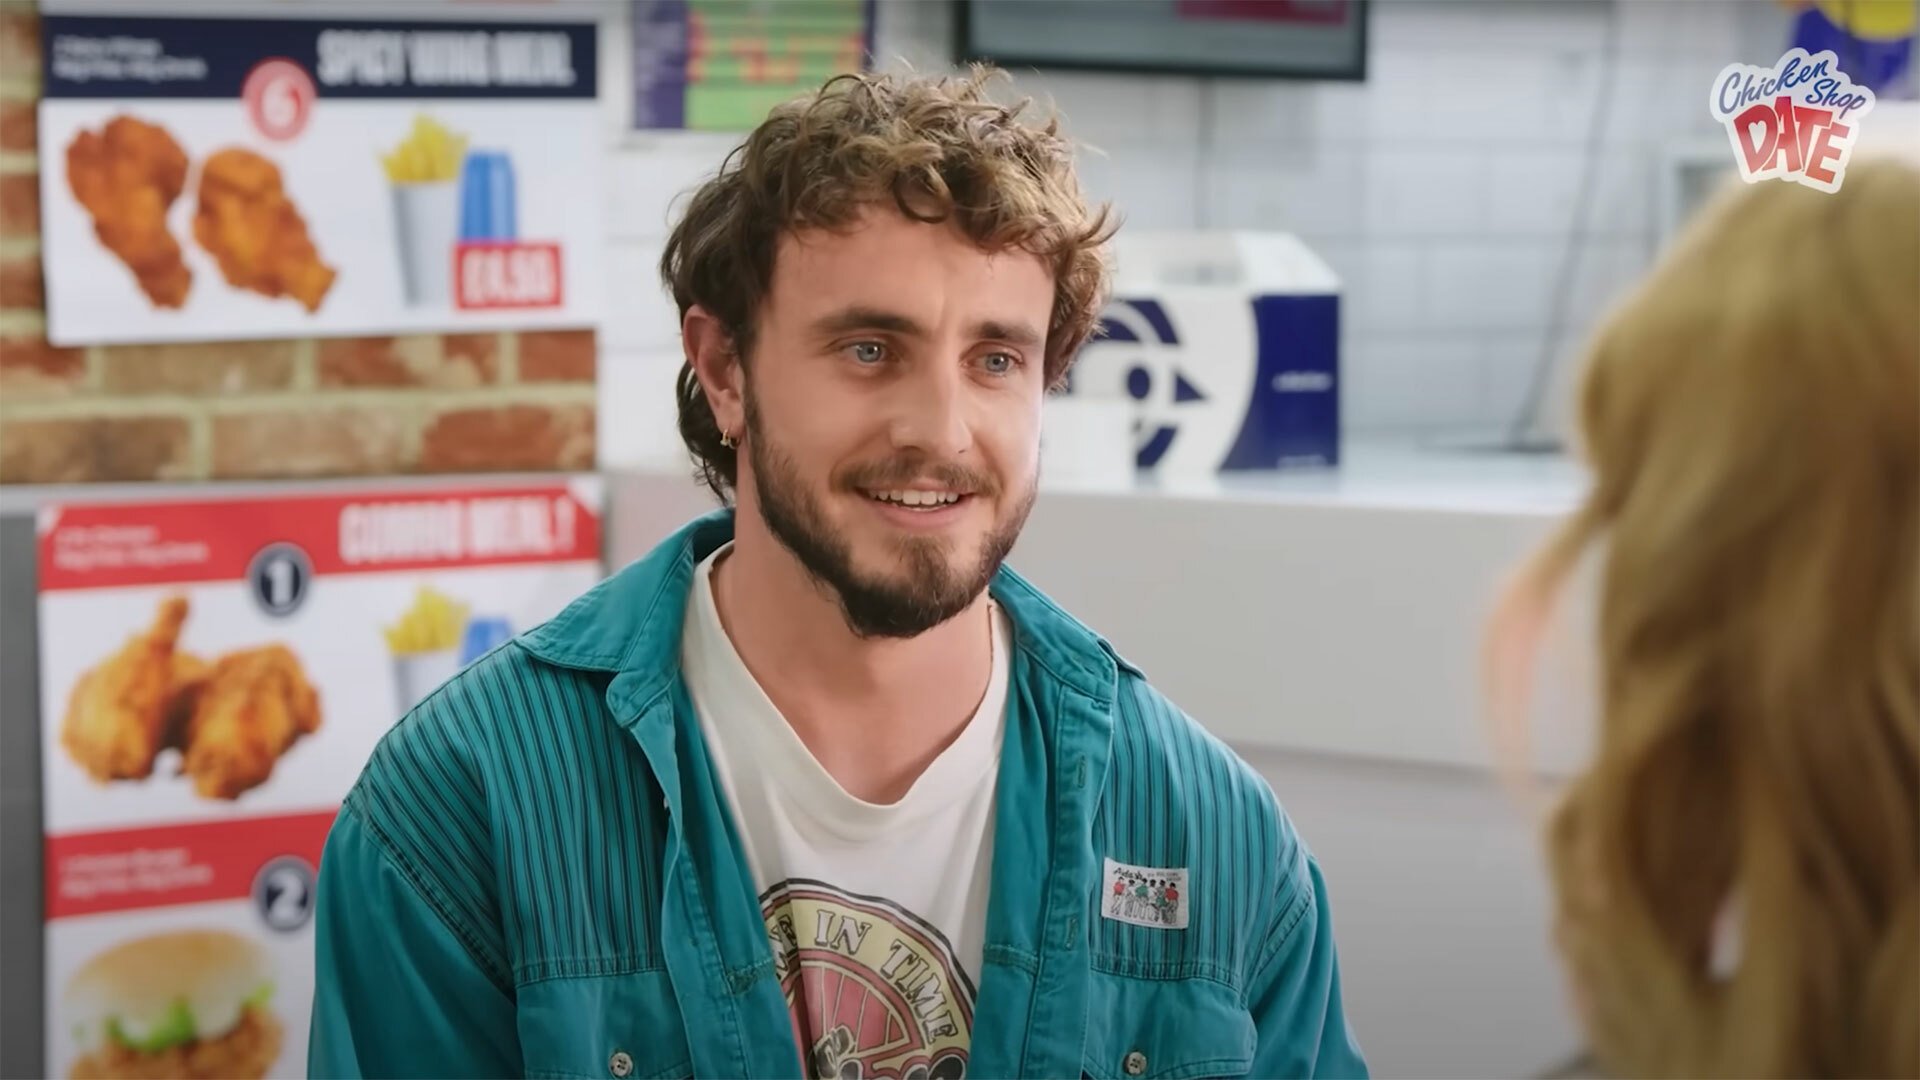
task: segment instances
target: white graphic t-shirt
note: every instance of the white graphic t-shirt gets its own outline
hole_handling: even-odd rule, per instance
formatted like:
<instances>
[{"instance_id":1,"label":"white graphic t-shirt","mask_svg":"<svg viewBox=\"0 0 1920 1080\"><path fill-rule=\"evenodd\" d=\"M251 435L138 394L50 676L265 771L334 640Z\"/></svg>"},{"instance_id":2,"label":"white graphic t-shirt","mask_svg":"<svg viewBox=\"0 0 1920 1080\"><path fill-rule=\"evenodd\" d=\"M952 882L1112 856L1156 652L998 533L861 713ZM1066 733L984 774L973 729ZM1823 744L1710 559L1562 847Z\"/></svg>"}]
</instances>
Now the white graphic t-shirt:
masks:
<instances>
[{"instance_id":1,"label":"white graphic t-shirt","mask_svg":"<svg viewBox=\"0 0 1920 1080\"><path fill-rule=\"evenodd\" d=\"M713 596L711 570L730 548L724 547L699 565L683 625L681 664L706 742L737 822L806 1068L813 1077L937 1079L965 1076L989 893L994 795L1005 713L1010 626L997 605L991 614L993 663L988 688L976 714L899 801L889 805L870 804L850 794L819 764L754 679L724 631Z\"/></svg>"}]
</instances>

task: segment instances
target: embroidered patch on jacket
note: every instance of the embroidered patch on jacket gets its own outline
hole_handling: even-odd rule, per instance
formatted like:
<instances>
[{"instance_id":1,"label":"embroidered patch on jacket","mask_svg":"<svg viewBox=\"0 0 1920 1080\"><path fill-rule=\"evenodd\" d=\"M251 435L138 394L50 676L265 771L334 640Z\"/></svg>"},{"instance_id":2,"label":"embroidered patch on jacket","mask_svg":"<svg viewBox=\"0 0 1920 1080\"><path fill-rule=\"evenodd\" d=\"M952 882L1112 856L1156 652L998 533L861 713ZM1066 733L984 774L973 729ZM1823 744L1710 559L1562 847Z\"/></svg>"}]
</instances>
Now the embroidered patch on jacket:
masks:
<instances>
[{"instance_id":1,"label":"embroidered patch on jacket","mask_svg":"<svg viewBox=\"0 0 1920 1080\"><path fill-rule=\"evenodd\" d=\"M1121 864L1107 857L1104 862L1104 886L1101 894L1102 914L1107 918L1134 925L1158 929L1185 929L1188 925L1189 902L1188 873L1187 868L1155 868Z\"/></svg>"}]
</instances>

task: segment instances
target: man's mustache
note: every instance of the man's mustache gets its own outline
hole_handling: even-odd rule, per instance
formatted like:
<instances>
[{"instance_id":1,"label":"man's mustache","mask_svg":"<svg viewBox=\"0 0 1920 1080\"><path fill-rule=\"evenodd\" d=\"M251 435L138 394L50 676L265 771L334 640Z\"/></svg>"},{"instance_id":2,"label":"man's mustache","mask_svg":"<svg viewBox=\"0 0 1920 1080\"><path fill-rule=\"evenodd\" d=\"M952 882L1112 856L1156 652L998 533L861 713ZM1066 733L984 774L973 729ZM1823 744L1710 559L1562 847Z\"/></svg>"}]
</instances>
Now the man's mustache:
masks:
<instances>
[{"instance_id":1,"label":"man's mustache","mask_svg":"<svg viewBox=\"0 0 1920 1080\"><path fill-rule=\"evenodd\" d=\"M838 480L839 487L867 491L903 488L925 483L964 494L991 496L999 494L999 483L992 474L955 463L931 461L921 456L903 456L884 461L851 466L841 471Z\"/></svg>"}]
</instances>

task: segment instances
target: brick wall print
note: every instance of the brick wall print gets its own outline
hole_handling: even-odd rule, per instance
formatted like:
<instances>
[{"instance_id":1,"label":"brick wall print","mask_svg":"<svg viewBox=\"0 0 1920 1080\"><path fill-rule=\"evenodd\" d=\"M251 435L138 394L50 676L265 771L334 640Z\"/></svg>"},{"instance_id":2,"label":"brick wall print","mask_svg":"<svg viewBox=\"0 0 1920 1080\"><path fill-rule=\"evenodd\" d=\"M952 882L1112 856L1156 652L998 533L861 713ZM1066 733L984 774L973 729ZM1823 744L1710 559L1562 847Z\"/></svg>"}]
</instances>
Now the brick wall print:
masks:
<instances>
[{"instance_id":1,"label":"brick wall print","mask_svg":"<svg viewBox=\"0 0 1920 1080\"><path fill-rule=\"evenodd\" d=\"M30 0L0 0L0 483L217 480L453 472L583 470L595 466L596 335L591 330L422 335L395 337L58 348L45 341L35 112L40 90L39 22Z\"/></svg>"}]
</instances>

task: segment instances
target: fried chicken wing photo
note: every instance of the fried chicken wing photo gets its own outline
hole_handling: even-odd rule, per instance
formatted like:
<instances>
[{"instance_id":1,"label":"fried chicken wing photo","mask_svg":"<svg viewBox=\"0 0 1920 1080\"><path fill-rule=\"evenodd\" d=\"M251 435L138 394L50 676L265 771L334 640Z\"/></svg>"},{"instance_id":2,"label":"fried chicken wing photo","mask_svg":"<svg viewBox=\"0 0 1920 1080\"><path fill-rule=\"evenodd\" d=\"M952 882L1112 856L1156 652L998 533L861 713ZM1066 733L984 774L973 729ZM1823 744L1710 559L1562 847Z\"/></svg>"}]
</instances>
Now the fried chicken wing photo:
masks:
<instances>
[{"instance_id":1,"label":"fried chicken wing photo","mask_svg":"<svg viewBox=\"0 0 1920 1080\"><path fill-rule=\"evenodd\" d=\"M165 129L124 114L109 121L100 133L83 129L66 148L66 178L73 195L91 217L97 239L129 268L146 297L157 307L178 308L184 303L191 285L192 274L183 261L181 245L167 228L166 214L184 188L188 167L187 154Z\"/></svg>"},{"instance_id":2,"label":"fried chicken wing photo","mask_svg":"<svg viewBox=\"0 0 1920 1080\"><path fill-rule=\"evenodd\" d=\"M229 654L217 661L199 694L184 732L184 770L202 797L231 800L267 780L277 761L299 736L317 731L321 721L318 695L294 654L284 646L273 645Z\"/></svg>"},{"instance_id":3,"label":"fried chicken wing photo","mask_svg":"<svg viewBox=\"0 0 1920 1080\"><path fill-rule=\"evenodd\" d=\"M284 190L281 172L271 160L249 150L229 147L214 154L201 165L193 229L196 241L216 258L229 285L274 297L291 296L311 312L318 310L336 278L336 271L323 263L307 231L306 223Z\"/></svg>"},{"instance_id":4,"label":"fried chicken wing photo","mask_svg":"<svg viewBox=\"0 0 1920 1080\"><path fill-rule=\"evenodd\" d=\"M173 658L172 671L172 683L169 700L166 727L168 747L178 748L189 720L213 668L209 662L198 656L182 651L176 651Z\"/></svg>"},{"instance_id":5,"label":"fried chicken wing photo","mask_svg":"<svg viewBox=\"0 0 1920 1080\"><path fill-rule=\"evenodd\" d=\"M177 663L176 642L189 610L186 598L174 595L162 602L152 626L131 638L119 651L82 676L73 689L60 732L61 744L78 764L97 780L144 778L151 774L156 755L172 740L169 726L175 701Z\"/></svg>"}]
</instances>

